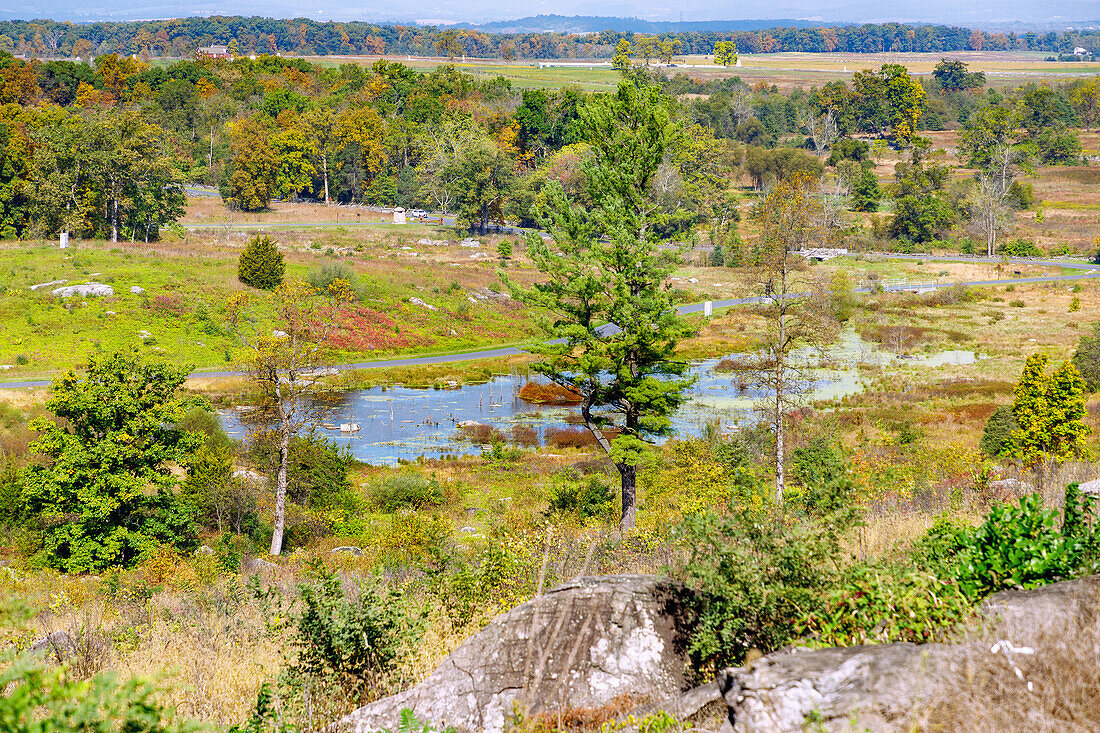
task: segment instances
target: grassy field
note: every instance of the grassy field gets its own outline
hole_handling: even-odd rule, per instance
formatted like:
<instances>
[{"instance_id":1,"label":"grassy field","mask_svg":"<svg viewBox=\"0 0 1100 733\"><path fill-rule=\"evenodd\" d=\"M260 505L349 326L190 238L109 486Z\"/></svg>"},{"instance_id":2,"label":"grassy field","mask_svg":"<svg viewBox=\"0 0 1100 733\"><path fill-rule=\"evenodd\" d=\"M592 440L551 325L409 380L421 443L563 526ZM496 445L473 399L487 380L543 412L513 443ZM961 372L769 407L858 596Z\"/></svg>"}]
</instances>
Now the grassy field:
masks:
<instances>
[{"instance_id":1,"label":"grassy field","mask_svg":"<svg viewBox=\"0 0 1100 733\"><path fill-rule=\"evenodd\" d=\"M222 307L229 294L250 290L236 280L237 255L251 232L222 232L212 230L187 233L184 238L152 244L79 242L64 252L46 243L7 243L0 247L0 269L6 276L0 303L0 364L7 365L0 378L14 380L48 375L85 361L87 354L135 345L173 361L202 369L231 368L242 354L238 338L226 320ZM288 277L305 277L322 266L342 263L355 271L359 301L347 315L337 357L339 361L365 361L408 353L450 353L525 342L539 333L522 306L501 295L492 237L479 247L461 247L453 229L412 225L404 227L304 228L274 232L286 257ZM67 285L94 282L109 284L115 292L111 297L62 299L49 293L57 285L31 291L31 285L64 279ZM270 328L270 295L252 290L257 307L257 329ZM139 295L129 291L135 286L144 290ZM425 306L409 302L418 297ZM519 280L530 277L519 270Z\"/></svg>"},{"instance_id":2,"label":"grassy field","mask_svg":"<svg viewBox=\"0 0 1100 733\"><path fill-rule=\"evenodd\" d=\"M667 74L683 73L701 79L740 77L750 84L761 82L787 89L822 84L838 79L848 80L853 73L868 68L877 68L885 63L903 63L913 74L928 75L942 58L961 60L968 64L971 71L984 71L990 82L998 86L1011 85L1044 79L1067 81L1080 75L1100 73L1100 63L1048 62L1043 60L1048 54L1033 52L989 52L967 51L936 53L879 53L875 54L811 53L740 54L740 67L713 68L713 58L704 56L676 57L674 67L654 67ZM447 62L483 80L503 75L518 88L554 89L569 86L598 91L614 88L621 75L609 68L557 67L539 68L539 61L527 60L510 62L496 59L473 59L448 61L443 58L389 57L420 71L430 71ZM341 56L309 57L312 62L327 66L349 63L372 65L379 57Z\"/></svg>"}]
</instances>

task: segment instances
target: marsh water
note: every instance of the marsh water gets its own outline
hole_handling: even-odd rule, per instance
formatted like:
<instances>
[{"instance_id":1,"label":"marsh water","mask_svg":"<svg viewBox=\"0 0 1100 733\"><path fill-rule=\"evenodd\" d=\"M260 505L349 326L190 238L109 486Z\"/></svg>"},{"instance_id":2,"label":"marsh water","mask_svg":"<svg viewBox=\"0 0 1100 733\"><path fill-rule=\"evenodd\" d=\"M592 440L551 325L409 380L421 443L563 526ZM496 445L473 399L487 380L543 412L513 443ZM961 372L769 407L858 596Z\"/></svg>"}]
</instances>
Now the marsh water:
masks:
<instances>
[{"instance_id":1,"label":"marsh water","mask_svg":"<svg viewBox=\"0 0 1100 733\"><path fill-rule=\"evenodd\" d=\"M450 389L394 387L376 387L345 392L328 408L327 424L358 423L356 433L321 427L320 433L350 448L356 459L374 465L393 465L400 461L479 453L483 447L461 437L458 424L474 422L492 427L507 435L517 426L531 429L542 443L549 431L572 427L567 420L573 408L539 406L517 396L529 377L525 372L498 376L489 382ZM820 354L804 352L796 356L814 365L807 401L839 398L860 392L865 386L861 365L883 366L893 362L931 367L972 363L979 358L974 352L953 351L927 356L899 357L865 341L853 332L845 332L823 361ZM696 379L683 406L673 416L674 433L679 436L699 435L707 424L718 424L722 430L733 430L755 419L753 406L766 392L745 387L736 373L715 371L718 358L693 363L690 372ZM228 409L221 414L226 428L233 437L245 436L237 412Z\"/></svg>"}]
</instances>

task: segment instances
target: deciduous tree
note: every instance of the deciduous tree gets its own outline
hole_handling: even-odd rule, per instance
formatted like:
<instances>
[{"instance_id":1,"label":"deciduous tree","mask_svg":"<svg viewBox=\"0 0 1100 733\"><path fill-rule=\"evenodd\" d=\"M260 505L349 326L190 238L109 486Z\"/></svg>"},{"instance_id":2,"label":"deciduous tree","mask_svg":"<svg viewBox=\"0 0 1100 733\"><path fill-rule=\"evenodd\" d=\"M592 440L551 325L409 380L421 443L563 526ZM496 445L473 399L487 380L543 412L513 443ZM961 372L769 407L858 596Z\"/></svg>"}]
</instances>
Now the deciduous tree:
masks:
<instances>
[{"instance_id":1,"label":"deciduous tree","mask_svg":"<svg viewBox=\"0 0 1100 733\"><path fill-rule=\"evenodd\" d=\"M54 380L46 406L60 421L38 418L29 425L41 435L31 448L49 461L27 468L24 475L24 500L45 526L43 550L47 563L66 572L82 572L131 564L163 542L191 550L197 543L192 513L172 494L178 480L168 468L171 463L180 462L203 441L198 434L182 432L175 427L187 410L201 401L176 394L190 369L142 359L134 351L121 351L110 355L92 356L84 378L72 370Z\"/></svg>"}]
</instances>

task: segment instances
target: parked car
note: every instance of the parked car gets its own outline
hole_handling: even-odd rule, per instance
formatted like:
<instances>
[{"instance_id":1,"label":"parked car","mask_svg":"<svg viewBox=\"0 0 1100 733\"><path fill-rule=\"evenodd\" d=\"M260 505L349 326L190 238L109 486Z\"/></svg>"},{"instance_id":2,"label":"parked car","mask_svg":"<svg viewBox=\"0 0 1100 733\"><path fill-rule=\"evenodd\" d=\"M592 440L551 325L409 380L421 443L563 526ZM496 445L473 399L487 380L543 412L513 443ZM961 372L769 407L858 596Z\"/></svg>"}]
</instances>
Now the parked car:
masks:
<instances>
[{"instance_id":1,"label":"parked car","mask_svg":"<svg viewBox=\"0 0 1100 733\"><path fill-rule=\"evenodd\" d=\"M409 212L409 214L412 218L423 219L428 216L428 212L422 209L414 209Z\"/></svg>"}]
</instances>

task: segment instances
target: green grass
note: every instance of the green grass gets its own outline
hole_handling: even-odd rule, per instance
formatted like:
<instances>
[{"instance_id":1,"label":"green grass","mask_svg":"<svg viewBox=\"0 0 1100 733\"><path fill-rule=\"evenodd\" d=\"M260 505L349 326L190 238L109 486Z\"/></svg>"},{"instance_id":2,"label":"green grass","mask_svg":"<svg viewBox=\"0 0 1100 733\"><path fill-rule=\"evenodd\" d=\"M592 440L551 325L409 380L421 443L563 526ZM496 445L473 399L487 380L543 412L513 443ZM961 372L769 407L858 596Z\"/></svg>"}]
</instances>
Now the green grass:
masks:
<instances>
[{"instance_id":1,"label":"green grass","mask_svg":"<svg viewBox=\"0 0 1100 733\"><path fill-rule=\"evenodd\" d=\"M262 333L273 329L271 294L245 288L236 279L237 253L206 249L145 251L139 246L113 247L104 243L84 243L63 253L54 246L24 244L0 250L0 363L13 366L0 373L0 379L14 381L51 374L84 363L89 355L134 346L172 362L210 371L234 366L245 353L236 334L226 321L222 305L229 294L246 289L253 294L256 321L248 327ZM459 272L427 272L413 266L372 268L369 261L357 269L361 305L374 313L356 333L377 334L373 350L363 342L346 345L335 356L340 362L362 362L404 355L435 355L521 344L538 335L525 310L517 305L487 301L471 304L465 287L449 288L439 277L462 277ZM57 298L49 294L54 286L32 293L30 285L64 278L69 285L93 281L112 285L115 295L103 298ZM286 275L300 278L327 259L321 253L288 263ZM410 297L419 297L437 308L434 312L408 303ZM133 285L146 289L141 295L129 292Z\"/></svg>"}]
</instances>

